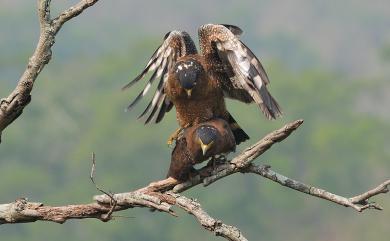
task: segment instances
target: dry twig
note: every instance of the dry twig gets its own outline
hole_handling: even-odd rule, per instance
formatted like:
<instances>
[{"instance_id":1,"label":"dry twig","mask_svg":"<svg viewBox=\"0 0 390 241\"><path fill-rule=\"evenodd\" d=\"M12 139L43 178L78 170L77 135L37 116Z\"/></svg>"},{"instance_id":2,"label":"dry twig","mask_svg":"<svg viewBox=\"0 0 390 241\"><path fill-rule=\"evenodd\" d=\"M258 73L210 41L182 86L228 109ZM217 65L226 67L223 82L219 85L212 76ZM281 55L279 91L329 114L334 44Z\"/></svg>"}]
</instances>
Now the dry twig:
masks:
<instances>
[{"instance_id":1,"label":"dry twig","mask_svg":"<svg viewBox=\"0 0 390 241\"><path fill-rule=\"evenodd\" d=\"M96 156L94 152L92 154L92 165L90 175L91 182L94 184L96 189L102 193L108 196L111 200L110 205L111 207L107 214L101 216L101 219L104 221L108 221L110 220L115 209L117 205L117 201L113 196L113 194L105 191L101 188L99 187L95 181L96 160Z\"/></svg>"}]
</instances>

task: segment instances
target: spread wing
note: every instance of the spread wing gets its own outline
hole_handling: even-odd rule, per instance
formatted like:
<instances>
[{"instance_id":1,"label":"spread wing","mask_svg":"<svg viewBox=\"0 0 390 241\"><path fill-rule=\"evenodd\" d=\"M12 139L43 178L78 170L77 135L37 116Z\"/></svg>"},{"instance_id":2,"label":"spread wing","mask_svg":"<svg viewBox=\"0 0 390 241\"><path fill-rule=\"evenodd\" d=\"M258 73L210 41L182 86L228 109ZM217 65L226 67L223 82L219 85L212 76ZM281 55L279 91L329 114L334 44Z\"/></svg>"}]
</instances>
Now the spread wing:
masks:
<instances>
[{"instance_id":1,"label":"spread wing","mask_svg":"<svg viewBox=\"0 0 390 241\"><path fill-rule=\"evenodd\" d=\"M270 83L267 75L262 65L257 57L253 53L239 38L242 32L241 28L231 25L222 25L208 24L200 27L199 32L200 43L202 54L206 57L208 62L213 66L223 65L223 71L215 71L221 81L221 85L225 96L247 103L255 102L257 104L268 119L274 119L282 114L279 104L275 100L268 91L267 86Z\"/></svg>"},{"instance_id":2,"label":"spread wing","mask_svg":"<svg viewBox=\"0 0 390 241\"><path fill-rule=\"evenodd\" d=\"M137 77L122 88L122 90L129 88L140 80L144 78L149 72L153 73L143 89L137 96L128 106L126 110L130 110L147 94L155 80L159 79L158 85L153 97L143 112L138 118L146 117L145 124L149 123L154 118L155 123L161 122L166 112L170 111L173 105L171 101L167 98L164 87L168 79L169 70L174 66L178 58L190 54L196 54L197 52L195 45L188 33L181 31L173 31L166 34L163 43L157 49L152 56L142 72Z\"/></svg>"}]
</instances>

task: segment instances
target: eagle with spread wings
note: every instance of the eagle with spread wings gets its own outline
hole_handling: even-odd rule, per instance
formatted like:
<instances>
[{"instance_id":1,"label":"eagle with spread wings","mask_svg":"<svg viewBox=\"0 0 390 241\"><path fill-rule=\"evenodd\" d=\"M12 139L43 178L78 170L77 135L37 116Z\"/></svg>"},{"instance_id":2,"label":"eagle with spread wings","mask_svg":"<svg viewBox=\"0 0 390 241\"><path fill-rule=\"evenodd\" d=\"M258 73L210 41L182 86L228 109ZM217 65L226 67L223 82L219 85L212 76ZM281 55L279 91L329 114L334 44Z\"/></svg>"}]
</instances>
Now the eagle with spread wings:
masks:
<instances>
[{"instance_id":1,"label":"eagle with spread wings","mask_svg":"<svg viewBox=\"0 0 390 241\"><path fill-rule=\"evenodd\" d=\"M157 123L162 120L166 112L169 112L175 105L179 125L183 128L207 121L213 118L222 118L229 123L235 137L236 144L249 139L248 135L241 129L227 110L224 97L235 99L245 103L256 103L268 119L274 119L282 114L280 106L268 91L267 86L270 82L266 73L258 58L252 52L240 39L242 32L240 28L232 25L212 24L207 24L200 27L198 31L200 50L199 54L193 41L187 32L181 31L172 31L166 34L163 42L153 54L143 71L133 80L122 88L127 89L145 77L149 72L153 72L144 88L126 109L131 109L147 94L155 80L159 79L158 85L153 97L139 118L145 118L145 125L151 121Z\"/></svg>"}]
</instances>

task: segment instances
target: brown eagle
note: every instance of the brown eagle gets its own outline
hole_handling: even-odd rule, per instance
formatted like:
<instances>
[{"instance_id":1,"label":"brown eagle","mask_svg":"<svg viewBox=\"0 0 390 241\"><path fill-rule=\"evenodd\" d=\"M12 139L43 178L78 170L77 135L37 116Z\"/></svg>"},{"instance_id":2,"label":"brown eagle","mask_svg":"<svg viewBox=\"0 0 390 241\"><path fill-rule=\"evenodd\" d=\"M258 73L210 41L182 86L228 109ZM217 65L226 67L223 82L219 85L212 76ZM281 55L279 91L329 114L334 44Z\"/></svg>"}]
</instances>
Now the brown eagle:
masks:
<instances>
[{"instance_id":1,"label":"brown eagle","mask_svg":"<svg viewBox=\"0 0 390 241\"><path fill-rule=\"evenodd\" d=\"M224 97L232 98L247 103L255 102L268 119L274 119L282 114L279 105L267 90L269 80L266 73L259 60L247 46L240 41L239 37L242 32L240 28L230 25L206 24L199 28L200 53L198 53L194 43L190 36L185 31L174 31L167 33L162 44L154 53L144 69L136 78L122 88L128 88L146 76L147 72L153 72L145 87L126 109L130 110L141 98L145 96L156 79L160 79L157 88L152 99L139 118L145 117L145 125L153 119L155 123L160 122L166 113L175 105L179 125L183 128L215 118L221 118L229 122L237 144L248 139L248 135L240 128L226 109Z\"/></svg>"},{"instance_id":2,"label":"brown eagle","mask_svg":"<svg viewBox=\"0 0 390 241\"><path fill-rule=\"evenodd\" d=\"M212 120L185 128L179 138L177 139L175 147L172 152L171 158L171 162L167 177L171 177L182 181L189 178L190 174L196 172L193 166L215 156L226 154L235 150L236 147L235 138L228 123L222 119L212 119Z\"/></svg>"}]
</instances>

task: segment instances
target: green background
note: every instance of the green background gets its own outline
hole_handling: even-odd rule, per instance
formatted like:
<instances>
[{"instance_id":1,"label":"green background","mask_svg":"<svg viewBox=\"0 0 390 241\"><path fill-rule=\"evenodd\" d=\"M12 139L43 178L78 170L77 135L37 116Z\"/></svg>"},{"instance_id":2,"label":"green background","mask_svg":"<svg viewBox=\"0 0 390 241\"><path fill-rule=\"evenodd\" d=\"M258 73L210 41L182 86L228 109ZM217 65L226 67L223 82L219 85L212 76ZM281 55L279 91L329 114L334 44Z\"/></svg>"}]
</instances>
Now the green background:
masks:
<instances>
[{"instance_id":1,"label":"green background","mask_svg":"<svg viewBox=\"0 0 390 241\"><path fill-rule=\"evenodd\" d=\"M145 126L135 118L147 104L146 100L133 111L125 114L124 109L143 85L122 93L119 89L139 72L167 32L173 29L187 30L197 42L197 28L206 22L236 24L244 30L243 40L263 62L271 81L270 90L283 108L284 117L276 121L267 121L255 106L228 101L228 107L234 117L251 137L239 150L261 138L266 133L292 120L303 118L306 122L297 132L259 158L256 162L270 164L274 170L293 178L345 196L353 196L370 188L389 178L390 168L390 93L390 18L388 1L241 1L152 1L100 0L97 4L66 24L57 37L52 60L39 76L32 94L32 101L20 118L4 131L0 152L0 203L7 203L22 197L52 205L91 202L91 197L97 192L89 179L91 151L97 155L97 182L107 190L121 192L132 190L165 176L170 161L170 150L164 142L177 125L173 111L158 125ZM197 198L211 215L241 229L249 240L300 240L387 241L390 236L390 195L377 196L373 199L385 207L385 211L367 211L361 214L354 211L280 186L258 176L237 174L224 179L206 188L196 187L187 192L187 196ZM145 208L123 211L114 221L106 223L95 220L72 220L62 225L40 222L28 224L4 225L0 227L0 241L24 240L111 240L174 241L221 240L199 226L193 217L179 211L180 218L173 218L166 214L149 212ZM35 1L15 0L0 0L0 96L5 97L12 91L34 49L39 35ZM53 15L78 1L53 0Z\"/></svg>"}]
</instances>

